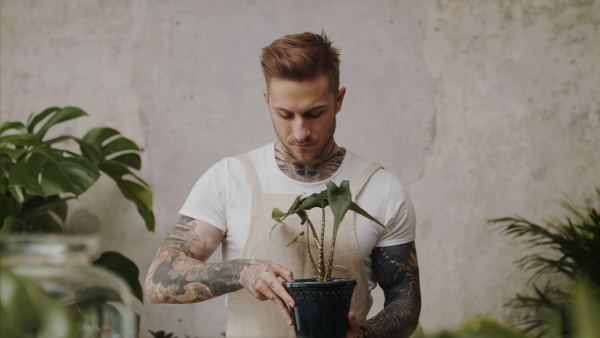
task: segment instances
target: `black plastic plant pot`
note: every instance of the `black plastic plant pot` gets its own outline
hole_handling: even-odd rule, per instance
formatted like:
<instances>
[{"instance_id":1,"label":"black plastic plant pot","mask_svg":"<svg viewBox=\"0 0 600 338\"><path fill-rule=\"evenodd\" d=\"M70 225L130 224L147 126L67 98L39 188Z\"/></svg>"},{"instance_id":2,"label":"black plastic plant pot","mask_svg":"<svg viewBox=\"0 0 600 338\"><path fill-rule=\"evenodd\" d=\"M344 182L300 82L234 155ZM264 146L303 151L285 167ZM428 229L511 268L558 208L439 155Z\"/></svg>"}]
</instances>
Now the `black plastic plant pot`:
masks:
<instances>
[{"instance_id":1,"label":"black plastic plant pot","mask_svg":"<svg viewBox=\"0 0 600 338\"><path fill-rule=\"evenodd\" d=\"M295 331L297 338L313 338L322 337L330 338L345 337L348 325L348 314L353 293L356 283L356 279L337 279L335 278L325 282L318 282L314 279L300 279L293 282L283 282L284 287L295 301L296 305L291 311Z\"/></svg>"}]
</instances>

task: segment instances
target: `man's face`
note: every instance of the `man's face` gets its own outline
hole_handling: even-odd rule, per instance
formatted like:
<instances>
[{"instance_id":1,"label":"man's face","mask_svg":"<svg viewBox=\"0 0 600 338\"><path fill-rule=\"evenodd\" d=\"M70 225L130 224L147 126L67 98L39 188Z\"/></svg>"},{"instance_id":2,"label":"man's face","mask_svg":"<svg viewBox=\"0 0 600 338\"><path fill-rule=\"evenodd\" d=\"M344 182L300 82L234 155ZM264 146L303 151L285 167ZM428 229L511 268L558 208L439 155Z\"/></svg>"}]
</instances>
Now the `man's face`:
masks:
<instances>
[{"instance_id":1,"label":"man's face","mask_svg":"<svg viewBox=\"0 0 600 338\"><path fill-rule=\"evenodd\" d=\"M323 160L326 155L326 151L332 148L335 143L333 137L336 124L336 115L341 109L346 88L341 88L335 96L329 89L327 76L320 76L313 80L295 81L278 78L271 78L269 85L269 90L263 92L277 136L285 149L293 156L296 163L309 164Z\"/></svg>"}]
</instances>

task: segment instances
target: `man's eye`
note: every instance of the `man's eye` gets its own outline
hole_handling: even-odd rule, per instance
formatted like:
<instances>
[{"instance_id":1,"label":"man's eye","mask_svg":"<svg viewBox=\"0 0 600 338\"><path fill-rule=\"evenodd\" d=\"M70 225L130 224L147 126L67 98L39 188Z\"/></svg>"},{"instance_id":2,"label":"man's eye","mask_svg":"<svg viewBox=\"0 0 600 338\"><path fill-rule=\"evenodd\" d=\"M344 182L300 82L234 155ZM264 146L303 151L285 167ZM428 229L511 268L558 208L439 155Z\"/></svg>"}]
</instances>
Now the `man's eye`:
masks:
<instances>
[{"instance_id":1,"label":"man's eye","mask_svg":"<svg viewBox=\"0 0 600 338\"><path fill-rule=\"evenodd\" d=\"M323 112L315 112L317 113L313 113L309 114L309 117L312 118L317 118L322 115Z\"/></svg>"},{"instance_id":2,"label":"man's eye","mask_svg":"<svg viewBox=\"0 0 600 338\"><path fill-rule=\"evenodd\" d=\"M281 117L285 119L291 119L293 116L293 114L280 114Z\"/></svg>"}]
</instances>

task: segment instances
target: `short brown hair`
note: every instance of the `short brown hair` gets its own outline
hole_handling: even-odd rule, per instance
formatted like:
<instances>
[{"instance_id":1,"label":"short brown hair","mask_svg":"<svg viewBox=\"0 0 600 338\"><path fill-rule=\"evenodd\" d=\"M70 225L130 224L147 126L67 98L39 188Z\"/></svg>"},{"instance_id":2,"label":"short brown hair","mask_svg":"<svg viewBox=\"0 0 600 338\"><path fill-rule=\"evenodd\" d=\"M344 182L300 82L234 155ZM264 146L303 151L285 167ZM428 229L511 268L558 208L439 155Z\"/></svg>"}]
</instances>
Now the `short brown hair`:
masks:
<instances>
[{"instance_id":1,"label":"short brown hair","mask_svg":"<svg viewBox=\"0 0 600 338\"><path fill-rule=\"evenodd\" d=\"M312 80L319 76L323 75L327 76L329 84L329 88L335 95L339 88L339 49L332 47L332 43L322 31L321 35L306 32L301 34L288 35L276 40L268 46L262 49L261 64L263 73L268 87L271 78L273 77L297 81Z\"/></svg>"}]
</instances>

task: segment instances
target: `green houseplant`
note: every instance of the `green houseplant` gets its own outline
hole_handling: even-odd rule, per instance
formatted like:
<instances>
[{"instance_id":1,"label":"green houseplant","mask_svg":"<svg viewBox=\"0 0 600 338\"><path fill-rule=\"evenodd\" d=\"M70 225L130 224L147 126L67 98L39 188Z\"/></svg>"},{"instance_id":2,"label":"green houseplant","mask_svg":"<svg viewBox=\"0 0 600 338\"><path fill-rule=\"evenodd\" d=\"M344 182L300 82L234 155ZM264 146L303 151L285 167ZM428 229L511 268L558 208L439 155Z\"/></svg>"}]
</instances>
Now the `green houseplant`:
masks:
<instances>
[{"instance_id":1,"label":"green houseplant","mask_svg":"<svg viewBox=\"0 0 600 338\"><path fill-rule=\"evenodd\" d=\"M569 214L562 219L557 218L538 224L521 217L506 217L489 220L489 222L498 226L502 235L522 239L537 251L520 259L516 262L521 269L534 271L534 275L530 281L531 295L519 294L507 304L512 308L530 311L517 325L522 327L523 332L540 337L552 337L556 336L569 337L576 336L578 318L573 318L572 303L574 288L580 280L587 280L590 287L586 288L588 295L597 298L600 294L600 190L596 189L594 197L584 205L577 205L568 199L560 204ZM545 286L539 286L542 277L546 277Z\"/></svg>"},{"instance_id":2,"label":"green houseplant","mask_svg":"<svg viewBox=\"0 0 600 338\"><path fill-rule=\"evenodd\" d=\"M18 121L5 121L0 127L0 235L19 233L62 233L67 219L69 200L76 198L89 189L103 173L112 179L125 197L134 203L149 232L154 230L155 221L152 206L152 193L148 184L134 172L141 169L140 147L134 142L123 136L115 129L104 127L91 129L81 138L69 135L47 138L48 131L57 124L89 115L78 107L51 107L38 114L31 114L25 123ZM143 302L142 289L138 279L139 270L133 262L118 252L105 252L93 263L116 273L125 279L136 298ZM79 149L74 148L75 143Z\"/></svg>"},{"instance_id":3,"label":"green houseplant","mask_svg":"<svg viewBox=\"0 0 600 338\"><path fill-rule=\"evenodd\" d=\"M306 197L298 196L286 212L274 207L271 217L277 222L273 229L281 225L285 225L285 219L292 215L297 215L305 229L299 229L299 233L289 242L288 246L297 242L302 236L306 236L306 252L310 260L314 273L314 279L306 279L283 283L297 303L295 307L291 309L294 320L294 328L298 337L313 337L317 336L330 337L344 336L347 328L347 314L356 280L332 278L332 274L336 241L341 222L348 211L353 211L369 219L390 232L388 228L352 201L349 181L345 180L338 186L333 182L327 183L325 190ZM327 206L331 209L333 216L333 223L329 231L332 232L330 249L326 259L325 244L327 227L325 213ZM321 208L321 226L319 230L309 217L307 211L314 208ZM311 250L311 241L316 249ZM325 295L317 297L313 295Z\"/></svg>"},{"instance_id":4,"label":"green houseplant","mask_svg":"<svg viewBox=\"0 0 600 338\"><path fill-rule=\"evenodd\" d=\"M147 183L131 170L141 170L140 148L132 141L124 137L115 129L104 127L92 129L81 138L65 135L46 140L45 137L49 129L57 124L87 115L83 110L75 107L51 107L36 115L32 114L26 123L6 121L0 127L0 224L2 232L61 232L67 215L67 201L80 195L93 185L103 173L113 179L125 197L135 204L149 231L153 231L155 222L152 210L152 194ZM65 141L73 141L78 144L80 152L57 147Z\"/></svg>"}]
</instances>

